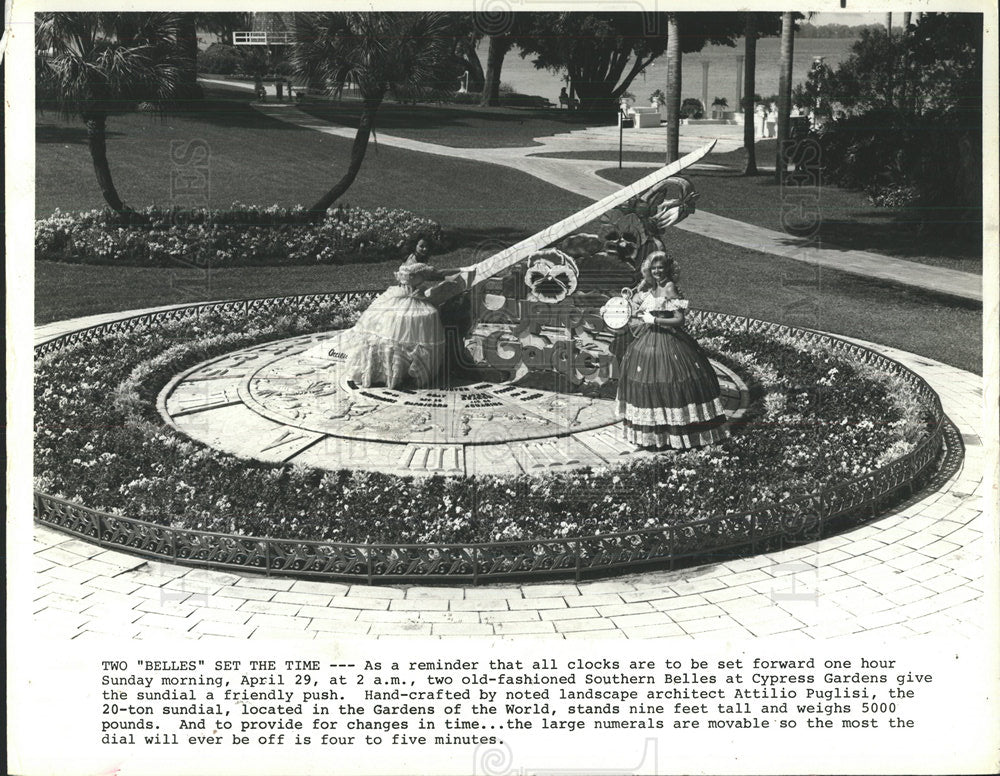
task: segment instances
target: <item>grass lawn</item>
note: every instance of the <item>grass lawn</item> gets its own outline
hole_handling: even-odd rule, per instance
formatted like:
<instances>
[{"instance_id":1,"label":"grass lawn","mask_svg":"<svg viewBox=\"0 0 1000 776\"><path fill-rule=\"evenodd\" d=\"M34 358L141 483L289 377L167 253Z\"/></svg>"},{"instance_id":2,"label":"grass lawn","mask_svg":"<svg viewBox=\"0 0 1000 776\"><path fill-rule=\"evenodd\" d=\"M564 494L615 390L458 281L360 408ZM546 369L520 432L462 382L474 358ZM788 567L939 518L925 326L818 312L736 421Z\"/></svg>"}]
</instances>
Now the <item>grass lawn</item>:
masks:
<instances>
[{"instance_id":1,"label":"grass lawn","mask_svg":"<svg viewBox=\"0 0 1000 776\"><path fill-rule=\"evenodd\" d=\"M454 147L473 148L535 146L534 138L562 133L594 126L593 118L579 112L552 108L537 109L448 105L409 105L387 102L380 107L376 119L376 130L401 137ZM359 103L346 100L342 103L308 102L301 106L304 111L331 124L357 128L360 115Z\"/></svg>"},{"instance_id":2,"label":"grass lawn","mask_svg":"<svg viewBox=\"0 0 1000 776\"><path fill-rule=\"evenodd\" d=\"M828 185L817 188L804 188L801 199L817 197L821 219L819 238L829 247L872 251L912 261L975 273L982 273L982 243L978 233L970 240L934 236L920 231L911 214L903 210L874 207L863 192ZM691 170L686 172L701 196L697 206L705 211L777 231L785 231L782 221L781 189L768 172L750 179L737 174L744 164L744 153L740 150L724 154L713 154L705 159L706 163L727 165L727 170ZM601 176L624 185L635 181L663 164L663 154L646 152L627 152L623 156L624 161L651 162L650 168L624 168L610 167L599 172ZM617 152L558 153L562 157L618 162ZM759 146L771 145L770 154L765 147L758 150L758 162L773 165L773 141L763 141Z\"/></svg>"},{"instance_id":3,"label":"grass lawn","mask_svg":"<svg viewBox=\"0 0 1000 776\"><path fill-rule=\"evenodd\" d=\"M973 371L981 372L981 310L743 249L677 230L670 242L679 260L682 286L697 306L869 338ZM246 95L210 92L210 99L201 111L158 120L132 114L110 120L109 159L124 199L134 206L170 205L171 142L202 139L210 145L211 205L224 208L234 201L258 204L309 204L331 185L346 165L350 142L274 121L246 106ZM371 146L361 173L345 199L355 205L400 207L439 221L454 238L454 250L434 261L444 267L471 264L585 206L589 201L508 168ZM245 268L212 271L207 277L192 269L85 266L36 262L36 323L96 313L191 301L385 287L396 262L348 266ZM67 212L102 207L81 125L46 114L38 119L36 213L47 216L56 206ZM699 181L706 203L712 197ZM174 204L189 205L192 201L175 198Z\"/></svg>"}]
</instances>

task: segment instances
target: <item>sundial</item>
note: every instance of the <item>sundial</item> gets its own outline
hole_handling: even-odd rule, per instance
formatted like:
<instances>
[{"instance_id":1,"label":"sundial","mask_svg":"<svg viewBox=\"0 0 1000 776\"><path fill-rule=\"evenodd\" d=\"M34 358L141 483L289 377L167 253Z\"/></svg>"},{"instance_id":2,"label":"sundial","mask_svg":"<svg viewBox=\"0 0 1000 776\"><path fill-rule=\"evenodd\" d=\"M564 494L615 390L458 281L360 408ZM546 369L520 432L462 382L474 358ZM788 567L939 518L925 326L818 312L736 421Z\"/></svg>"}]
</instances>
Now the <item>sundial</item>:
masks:
<instances>
[{"instance_id":1,"label":"sundial","mask_svg":"<svg viewBox=\"0 0 1000 776\"><path fill-rule=\"evenodd\" d=\"M345 377L342 357L320 358L332 333L296 337L245 349L203 362L174 378L161 393L158 407L165 420L187 435L210 446L239 456L270 462L289 462L327 469L362 469L417 476L439 475L537 473L591 466L606 466L643 453L623 440L614 414L614 397L542 389L508 381L476 381L464 375L426 389L363 388ZM722 365L713 363L723 391L723 404L729 417L739 416L747 406L748 390L740 377Z\"/></svg>"},{"instance_id":2,"label":"sundial","mask_svg":"<svg viewBox=\"0 0 1000 776\"><path fill-rule=\"evenodd\" d=\"M709 152L713 143L460 273L431 291L454 347L438 382L427 388L356 385L345 367L346 355L337 351L336 332L313 334L255 346L206 361L175 377L159 395L159 411L167 422L194 439L245 458L326 468L373 470L418 476L534 473L613 464L643 453L624 440L614 412L618 362L628 343L627 327L607 324L606 308L625 285L635 284L637 251L664 249L661 232L693 211L696 197L688 181L674 175ZM731 420L748 407L748 388L736 373L713 361L722 391L723 407ZM602 234L585 232L601 218ZM668 196L670 185L680 188L680 196Z\"/></svg>"}]
</instances>

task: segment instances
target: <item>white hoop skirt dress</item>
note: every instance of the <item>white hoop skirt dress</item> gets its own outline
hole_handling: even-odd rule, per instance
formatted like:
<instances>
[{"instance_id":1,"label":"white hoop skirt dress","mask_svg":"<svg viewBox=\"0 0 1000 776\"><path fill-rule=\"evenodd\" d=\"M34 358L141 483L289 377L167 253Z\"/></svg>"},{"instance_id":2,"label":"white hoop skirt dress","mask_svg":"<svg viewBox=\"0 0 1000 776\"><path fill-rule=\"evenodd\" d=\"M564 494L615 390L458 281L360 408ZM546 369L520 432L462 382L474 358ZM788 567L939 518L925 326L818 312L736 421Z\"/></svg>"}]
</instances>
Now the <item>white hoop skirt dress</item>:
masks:
<instances>
[{"instance_id":1,"label":"white hoop skirt dress","mask_svg":"<svg viewBox=\"0 0 1000 776\"><path fill-rule=\"evenodd\" d=\"M618 389L616 413L622 419L625 439L641 447L687 449L715 443L727 436L726 419L720 397L720 387L712 365L694 338L678 326L670 327L643 325L622 359ZM644 299L641 308L647 310L666 309L666 301L651 296Z\"/></svg>"},{"instance_id":2,"label":"white hoop skirt dress","mask_svg":"<svg viewBox=\"0 0 1000 776\"><path fill-rule=\"evenodd\" d=\"M334 337L328 344L330 354L346 354L346 376L362 387L377 385L398 388L408 381L416 388L429 386L439 374L444 360L445 336L437 308L424 298L419 290L394 285L378 296L362 314L354 326Z\"/></svg>"}]
</instances>

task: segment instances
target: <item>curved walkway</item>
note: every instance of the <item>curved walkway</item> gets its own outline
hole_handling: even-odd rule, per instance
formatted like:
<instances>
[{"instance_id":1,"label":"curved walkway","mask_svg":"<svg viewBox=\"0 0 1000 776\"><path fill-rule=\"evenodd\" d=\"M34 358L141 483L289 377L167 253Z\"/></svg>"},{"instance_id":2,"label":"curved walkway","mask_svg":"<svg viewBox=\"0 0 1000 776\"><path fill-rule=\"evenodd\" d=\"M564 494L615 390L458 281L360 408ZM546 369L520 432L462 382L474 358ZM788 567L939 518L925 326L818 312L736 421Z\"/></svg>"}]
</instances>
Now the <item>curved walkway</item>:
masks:
<instances>
[{"instance_id":1,"label":"curved walkway","mask_svg":"<svg viewBox=\"0 0 1000 776\"><path fill-rule=\"evenodd\" d=\"M148 561L87 543L35 524L34 622L43 634L59 638L233 638L237 639L424 636L678 638L734 639L773 636L811 640L866 633L890 639L944 631L973 639L981 636L985 617L983 599L984 448L980 436L982 385L980 377L919 356L872 343L861 342L919 372L939 393L946 411L963 436L966 458L939 490L914 501L896 513L840 535L784 551L671 572L651 572L592 582L471 587L363 586L232 574Z\"/></svg>"},{"instance_id":2,"label":"curved walkway","mask_svg":"<svg viewBox=\"0 0 1000 776\"><path fill-rule=\"evenodd\" d=\"M873 252L823 247L812 241L710 213L698 211L678 224L677 228L737 246L847 273L980 303L983 299L983 281L981 275L908 261ZM502 165L534 176L548 183L596 201L620 189L619 185L597 174L610 165L607 161L545 157L538 154L573 151L617 149L618 133L617 127L601 127L536 138L540 145L515 148L459 148L378 133L377 142L411 151ZM355 129L331 125L287 103L252 103L253 107L272 118L303 128L353 140ZM693 129L682 126L681 152L686 153L716 138L718 151L728 151L742 146L742 141L730 137L714 138L706 135L713 127L699 126ZM636 131L626 133L628 150L660 150L665 148L665 130L650 129L641 133ZM628 167L650 167L647 162L625 162ZM692 169L718 169L718 165L696 165ZM697 137L685 132L698 131Z\"/></svg>"}]
</instances>

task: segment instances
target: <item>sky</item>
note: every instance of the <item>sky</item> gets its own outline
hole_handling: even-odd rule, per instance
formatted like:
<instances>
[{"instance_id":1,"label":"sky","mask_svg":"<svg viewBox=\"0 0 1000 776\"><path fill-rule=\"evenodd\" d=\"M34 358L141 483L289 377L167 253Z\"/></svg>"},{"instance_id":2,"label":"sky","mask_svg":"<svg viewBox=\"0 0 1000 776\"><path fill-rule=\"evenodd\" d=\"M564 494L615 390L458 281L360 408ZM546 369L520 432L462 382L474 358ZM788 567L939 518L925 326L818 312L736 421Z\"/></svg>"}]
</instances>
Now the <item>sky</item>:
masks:
<instances>
[{"instance_id":1,"label":"sky","mask_svg":"<svg viewBox=\"0 0 1000 776\"><path fill-rule=\"evenodd\" d=\"M885 13L852 13L816 12L808 23L817 26L827 24L842 24L850 26L865 24L884 24ZM893 26L899 26L902 22L902 12L893 13Z\"/></svg>"}]
</instances>

